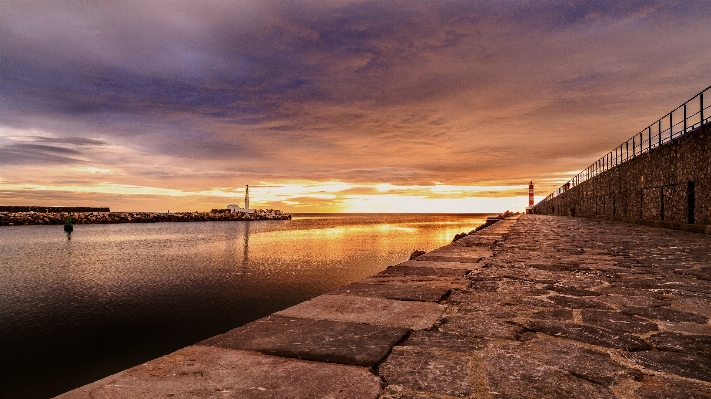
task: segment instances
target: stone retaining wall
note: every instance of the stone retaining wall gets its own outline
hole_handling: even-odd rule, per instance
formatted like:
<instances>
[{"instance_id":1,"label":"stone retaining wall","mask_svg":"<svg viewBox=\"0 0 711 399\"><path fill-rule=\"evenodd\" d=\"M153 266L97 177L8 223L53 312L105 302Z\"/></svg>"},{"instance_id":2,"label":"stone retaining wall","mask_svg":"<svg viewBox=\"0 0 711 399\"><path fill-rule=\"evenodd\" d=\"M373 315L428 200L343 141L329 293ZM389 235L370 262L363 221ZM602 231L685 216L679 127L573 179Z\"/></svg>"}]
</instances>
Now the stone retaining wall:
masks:
<instances>
[{"instance_id":1,"label":"stone retaining wall","mask_svg":"<svg viewBox=\"0 0 711 399\"><path fill-rule=\"evenodd\" d=\"M552 199L536 205L533 212L540 214L583 216L595 216L641 222L661 226L702 232L706 230L705 225L711 224L711 125L707 124L693 132L653 149L574 187Z\"/></svg>"}]
</instances>

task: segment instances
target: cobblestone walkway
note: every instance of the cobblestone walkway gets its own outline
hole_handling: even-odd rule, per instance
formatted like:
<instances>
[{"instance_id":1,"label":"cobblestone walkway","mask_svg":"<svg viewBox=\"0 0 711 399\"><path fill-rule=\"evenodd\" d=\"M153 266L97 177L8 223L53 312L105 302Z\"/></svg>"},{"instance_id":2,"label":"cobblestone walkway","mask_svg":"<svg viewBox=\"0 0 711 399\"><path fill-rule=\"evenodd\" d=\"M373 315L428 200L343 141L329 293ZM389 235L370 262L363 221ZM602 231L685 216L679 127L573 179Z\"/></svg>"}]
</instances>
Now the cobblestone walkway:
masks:
<instances>
[{"instance_id":1,"label":"cobblestone walkway","mask_svg":"<svg viewBox=\"0 0 711 399\"><path fill-rule=\"evenodd\" d=\"M379 373L389 384L383 397L392 398L448 397L515 398L711 398L711 236L582 218L527 215L520 218L504 238L492 246L493 256L482 260L467 276L473 282L469 288L454 291L443 303L448 306L443 322L431 331L413 334L380 365Z\"/></svg>"},{"instance_id":2,"label":"cobblestone walkway","mask_svg":"<svg viewBox=\"0 0 711 399\"><path fill-rule=\"evenodd\" d=\"M60 398L368 398L372 399L459 398L618 398L622 399L711 398L711 236L591 219L533 215L525 215L516 220L504 220L446 246L387 269L378 274L202 342L64 394Z\"/></svg>"}]
</instances>

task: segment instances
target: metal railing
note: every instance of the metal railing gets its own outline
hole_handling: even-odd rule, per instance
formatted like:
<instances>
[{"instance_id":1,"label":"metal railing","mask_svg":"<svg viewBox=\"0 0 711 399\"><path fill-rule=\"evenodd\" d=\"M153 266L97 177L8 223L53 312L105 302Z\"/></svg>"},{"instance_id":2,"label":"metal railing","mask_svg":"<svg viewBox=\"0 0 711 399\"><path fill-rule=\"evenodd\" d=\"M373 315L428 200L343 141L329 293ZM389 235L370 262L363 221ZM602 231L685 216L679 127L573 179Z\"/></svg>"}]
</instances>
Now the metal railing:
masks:
<instances>
[{"instance_id":1,"label":"metal railing","mask_svg":"<svg viewBox=\"0 0 711 399\"><path fill-rule=\"evenodd\" d=\"M538 203L535 206L543 204L570 189L606 171L655 148L665 144L711 122L711 104L705 104L703 95L711 89L711 85L681 105L659 119L596 161ZM707 103L711 103L711 96L707 96Z\"/></svg>"}]
</instances>

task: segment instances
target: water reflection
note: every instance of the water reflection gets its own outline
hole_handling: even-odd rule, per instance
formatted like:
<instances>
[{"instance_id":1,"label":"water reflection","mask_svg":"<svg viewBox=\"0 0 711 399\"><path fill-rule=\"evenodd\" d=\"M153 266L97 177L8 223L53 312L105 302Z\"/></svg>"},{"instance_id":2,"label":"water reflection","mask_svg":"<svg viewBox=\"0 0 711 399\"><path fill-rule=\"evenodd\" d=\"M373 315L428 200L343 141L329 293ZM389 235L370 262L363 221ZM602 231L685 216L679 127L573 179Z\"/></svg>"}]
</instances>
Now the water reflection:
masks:
<instances>
[{"instance_id":1,"label":"water reflection","mask_svg":"<svg viewBox=\"0 0 711 399\"><path fill-rule=\"evenodd\" d=\"M244 225L244 240L243 247L242 268L246 270L249 263L249 245L250 225L251 221L246 221Z\"/></svg>"},{"instance_id":2,"label":"water reflection","mask_svg":"<svg viewBox=\"0 0 711 399\"><path fill-rule=\"evenodd\" d=\"M292 221L276 221L82 225L80 234L59 236L55 226L20 226L0 229L0 357L0 397L46 398L196 342L375 273L390 265L406 260L414 249L429 250L448 243L456 233L471 230L485 220L485 215L361 215L296 215Z\"/></svg>"}]
</instances>

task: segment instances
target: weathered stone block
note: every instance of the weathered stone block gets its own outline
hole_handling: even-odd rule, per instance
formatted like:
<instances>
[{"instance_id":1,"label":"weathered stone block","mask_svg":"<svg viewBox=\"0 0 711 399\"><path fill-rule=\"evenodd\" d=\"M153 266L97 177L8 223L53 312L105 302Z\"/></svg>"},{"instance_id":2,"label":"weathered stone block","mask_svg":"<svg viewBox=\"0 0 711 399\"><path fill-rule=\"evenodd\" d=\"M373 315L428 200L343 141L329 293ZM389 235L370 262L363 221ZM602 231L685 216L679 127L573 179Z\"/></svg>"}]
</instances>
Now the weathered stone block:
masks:
<instances>
[{"instance_id":1,"label":"weathered stone block","mask_svg":"<svg viewBox=\"0 0 711 399\"><path fill-rule=\"evenodd\" d=\"M405 342L400 345L405 346L415 346L425 348L433 348L446 350L452 352L457 352L468 353L485 348L488 342L485 338L464 336L456 334L446 333L439 331L415 331L409 335Z\"/></svg>"},{"instance_id":2,"label":"weathered stone block","mask_svg":"<svg viewBox=\"0 0 711 399\"><path fill-rule=\"evenodd\" d=\"M631 333L643 333L658 330L657 324L636 316L622 313L607 311L583 310L581 313L583 322L615 331Z\"/></svg>"},{"instance_id":3,"label":"weathered stone block","mask_svg":"<svg viewBox=\"0 0 711 399\"><path fill-rule=\"evenodd\" d=\"M438 302L451 290L448 288L406 286L408 285L399 286L380 284L374 284L354 283L331 292L332 294L383 298L410 301Z\"/></svg>"},{"instance_id":4,"label":"weathered stone block","mask_svg":"<svg viewBox=\"0 0 711 399\"><path fill-rule=\"evenodd\" d=\"M352 366L304 361L228 349L197 345L189 347L111 376L59 396L58 399L67 399L182 398L243 398L298 399L313 397L348 398L377 398L380 392L380 379L364 368Z\"/></svg>"},{"instance_id":5,"label":"weathered stone block","mask_svg":"<svg viewBox=\"0 0 711 399\"><path fill-rule=\"evenodd\" d=\"M624 354L624 356L651 370L675 374L688 378L704 381L711 382L711 358L708 356L697 355L689 353L685 353L661 351L644 351Z\"/></svg>"},{"instance_id":6,"label":"weathered stone block","mask_svg":"<svg viewBox=\"0 0 711 399\"><path fill-rule=\"evenodd\" d=\"M395 328L353 323L285 317L273 315L253 322L224 334L213 337L200 343L204 345L259 352L271 355L332 363L340 363L368 367L372 367L386 356L392 347L410 331L405 328Z\"/></svg>"},{"instance_id":7,"label":"weathered stone block","mask_svg":"<svg viewBox=\"0 0 711 399\"><path fill-rule=\"evenodd\" d=\"M566 371L521 354L516 351L496 350L487 351L484 361L484 370L489 389L490 398L524 398L537 399L541 398L554 399L565 399L616 398L612 391L607 387L601 384L577 377Z\"/></svg>"},{"instance_id":8,"label":"weathered stone block","mask_svg":"<svg viewBox=\"0 0 711 399\"><path fill-rule=\"evenodd\" d=\"M436 303L401 301L388 299L361 297L341 295L323 295L276 313L281 316L306 318L318 320L326 320L341 321L395 327L410 328L414 330L419 330L429 328L439 321L445 307Z\"/></svg>"},{"instance_id":9,"label":"weathered stone block","mask_svg":"<svg viewBox=\"0 0 711 399\"><path fill-rule=\"evenodd\" d=\"M650 345L638 337L628 334L621 333L595 327L573 323L552 321L531 321L526 324L527 329L556 337L568 339L598 346L616 348L630 351L649 350L653 348Z\"/></svg>"},{"instance_id":10,"label":"weathered stone block","mask_svg":"<svg viewBox=\"0 0 711 399\"><path fill-rule=\"evenodd\" d=\"M430 276L453 277L462 277L470 270L457 268L443 268L423 267L401 266L390 266L380 273L382 274L399 274L413 276ZM460 263L459 261L455 261Z\"/></svg>"},{"instance_id":11,"label":"weathered stone block","mask_svg":"<svg viewBox=\"0 0 711 399\"><path fill-rule=\"evenodd\" d=\"M709 357L708 362L711 363L711 336L707 335L690 335L678 333L666 332L651 335L647 340L659 350L692 353Z\"/></svg>"},{"instance_id":12,"label":"weathered stone block","mask_svg":"<svg viewBox=\"0 0 711 399\"><path fill-rule=\"evenodd\" d=\"M664 307L639 307L625 306L620 309L621 312L642 317L653 320L657 320L671 322L691 322L701 324L707 324L707 318L705 317L689 313L677 311Z\"/></svg>"},{"instance_id":13,"label":"weathered stone block","mask_svg":"<svg viewBox=\"0 0 711 399\"><path fill-rule=\"evenodd\" d=\"M473 384L469 377L472 366L472 358L456 353L450 353L445 351L408 346L409 347L395 347L392 353L379 367L379 374L388 384L399 385L414 391L421 391L456 397L468 397L473 391Z\"/></svg>"}]
</instances>

